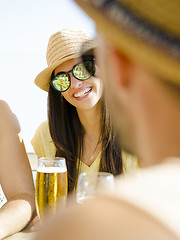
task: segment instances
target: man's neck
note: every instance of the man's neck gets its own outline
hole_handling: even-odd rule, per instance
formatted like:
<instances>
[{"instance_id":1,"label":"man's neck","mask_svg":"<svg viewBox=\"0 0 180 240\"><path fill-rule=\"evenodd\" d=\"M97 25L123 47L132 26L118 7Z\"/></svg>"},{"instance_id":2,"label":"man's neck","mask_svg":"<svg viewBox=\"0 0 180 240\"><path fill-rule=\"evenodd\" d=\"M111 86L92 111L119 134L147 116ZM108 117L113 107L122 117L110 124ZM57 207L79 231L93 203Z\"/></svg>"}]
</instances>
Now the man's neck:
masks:
<instances>
[{"instance_id":1,"label":"man's neck","mask_svg":"<svg viewBox=\"0 0 180 240\"><path fill-rule=\"evenodd\" d=\"M141 131L142 141L138 148L142 148L140 152L142 153L140 157L145 160L143 166L158 164L164 161L165 158L172 157L180 157L180 102L175 99L176 98L170 97L167 93L167 97L159 92L160 96L154 96L147 107L147 110L142 118L144 120L139 127L139 130L141 127ZM156 101L153 103L153 99Z\"/></svg>"},{"instance_id":2,"label":"man's neck","mask_svg":"<svg viewBox=\"0 0 180 240\"><path fill-rule=\"evenodd\" d=\"M174 92L160 80L150 74L145 70L141 68L136 67L135 75L132 90L131 110L133 122L135 123L136 137L135 143L137 144L135 150L136 151L141 163L141 166L145 166L157 164L163 161L168 157L180 157L180 100Z\"/></svg>"}]
</instances>

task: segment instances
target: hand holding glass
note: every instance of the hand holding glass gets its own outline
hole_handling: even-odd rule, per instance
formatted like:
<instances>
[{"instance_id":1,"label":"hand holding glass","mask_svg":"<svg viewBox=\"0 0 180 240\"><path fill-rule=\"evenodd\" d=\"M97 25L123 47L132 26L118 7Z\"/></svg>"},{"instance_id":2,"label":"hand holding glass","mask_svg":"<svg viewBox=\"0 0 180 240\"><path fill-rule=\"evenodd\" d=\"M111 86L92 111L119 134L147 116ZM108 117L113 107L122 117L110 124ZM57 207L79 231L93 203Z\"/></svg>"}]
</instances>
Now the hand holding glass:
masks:
<instances>
[{"instance_id":1,"label":"hand holding glass","mask_svg":"<svg viewBox=\"0 0 180 240\"><path fill-rule=\"evenodd\" d=\"M114 177L111 173L103 172L95 172L85 173L86 172L82 173L79 176L76 193L76 199L78 203L82 203L85 200L94 197L101 189L110 188L112 189L114 186Z\"/></svg>"},{"instance_id":2,"label":"hand holding glass","mask_svg":"<svg viewBox=\"0 0 180 240\"><path fill-rule=\"evenodd\" d=\"M56 211L58 207L62 207L65 206L67 197L67 190L68 186L67 179L67 172L66 163L64 158L56 157L47 157L43 158L40 158L38 161L37 173L36 182L35 196L36 202L36 207L38 215L41 221L42 220L43 220L47 211L54 214Z\"/></svg>"}]
</instances>

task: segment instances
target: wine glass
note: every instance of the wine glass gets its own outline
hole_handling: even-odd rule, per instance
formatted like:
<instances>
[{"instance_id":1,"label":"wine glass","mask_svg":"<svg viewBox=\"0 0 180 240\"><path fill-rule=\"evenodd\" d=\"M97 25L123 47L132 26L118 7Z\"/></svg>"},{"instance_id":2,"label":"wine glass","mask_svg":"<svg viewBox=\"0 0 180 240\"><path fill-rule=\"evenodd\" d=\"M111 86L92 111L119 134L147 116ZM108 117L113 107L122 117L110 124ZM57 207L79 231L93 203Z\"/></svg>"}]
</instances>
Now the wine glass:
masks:
<instances>
[{"instance_id":1,"label":"wine glass","mask_svg":"<svg viewBox=\"0 0 180 240\"><path fill-rule=\"evenodd\" d=\"M103 172L90 172L88 173L84 172L79 175L79 177L77 185L76 195L76 199L78 203L82 203L87 199L92 198L103 189L107 189L105 188L112 189L114 186L114 177L111 173Z\"/></svg>"}]
</instances>

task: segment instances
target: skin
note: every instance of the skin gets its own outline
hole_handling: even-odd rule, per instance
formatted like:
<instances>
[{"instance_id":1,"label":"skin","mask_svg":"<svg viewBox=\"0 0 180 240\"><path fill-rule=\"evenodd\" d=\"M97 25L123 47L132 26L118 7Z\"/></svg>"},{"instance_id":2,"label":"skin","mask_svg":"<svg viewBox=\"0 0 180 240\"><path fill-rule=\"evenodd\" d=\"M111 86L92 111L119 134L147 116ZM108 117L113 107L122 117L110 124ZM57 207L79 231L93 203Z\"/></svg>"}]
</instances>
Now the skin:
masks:
<instances>
[{"instance_id":1,"label":"skin","mask_svg":"<svg viewBox=\"0 0 180 240\"><path fill-rule=\"evenodd\" d=\"M0 182L6 197L7 201L0 210L0 239L20 231L28 224L35 210L34 195L34 187L33 180L28 158L25 150L23 142L20 136L20 128L19 123L16 117L12 112L7 103L0 99L0 111L1 115L0 122L0 136L1 141L0 146Z\"/></svg>"},{"instance_id":2,"label":"skin","mask_svg":"<svg viewBox=\"0 0 180 240\"><path fill-rule=\"evenodd\" d=\"M140 211L132 205L126 202L115 199L112 197L103 196L93 200L89 201L81 205L73 203L64 211L59 212L53 220L51 219L46 222L42 230L36 236L35 240L47 240L51 239L56 240L62 239L71 240L73 239L78 240L93 240L91 239L107 240L111 239L115 240L124 239L130 239L149 240L153 239L166 240L177 240L177 238L172 235L161 223L148 216L142 211Z\"/></svg>"},{"instance_id":3,"label":"skin","mask_svg":"<svg viewBox=\"0 0 180 240\"><path fill-rule=\"evenodd\" d=\"M122 147L130 152L135 153L139 158L143 167L159 164L163 162L166 157L173 156L180 157L180 124L180 101L161 81L145 68L125 57L101 34L99 34L100 46L97 53L98 57L98 62L101 72L105 90L105 95L111 110L113 119L121 140ZM93 200L88 201L84 204L79 206L74 203L67 207L66 211L59 213L55 219L47 225L36 239L41 240L51 239L56 240L60 237L67 240L74 239L103 239L101 240L115 239L178 239L173 235L156 220L152 219L150 215L142 212L120 199L102 195Z\"/></svg>"}]
</instances>

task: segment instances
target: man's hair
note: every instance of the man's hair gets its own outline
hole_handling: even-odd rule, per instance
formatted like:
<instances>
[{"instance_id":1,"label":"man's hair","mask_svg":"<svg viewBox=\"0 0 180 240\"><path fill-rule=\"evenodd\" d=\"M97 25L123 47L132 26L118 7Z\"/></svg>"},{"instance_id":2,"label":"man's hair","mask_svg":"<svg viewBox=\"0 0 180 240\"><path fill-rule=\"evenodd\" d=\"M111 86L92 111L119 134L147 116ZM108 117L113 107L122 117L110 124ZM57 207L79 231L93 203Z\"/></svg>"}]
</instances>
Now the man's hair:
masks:
<instances>
[{"instance_id":1,"label":"man's hair","mask_svg":"<svg viewBox=\"0 0 180 240\"><path fill-rule=\"evenodd\" d=\"M180 101L180 85L175 84L171 81L165 79L161 79L160 81L163 86L164 87L171 93L175 96L173 97L177 97L175 98Z\"/></svg>"}]
</instances>

